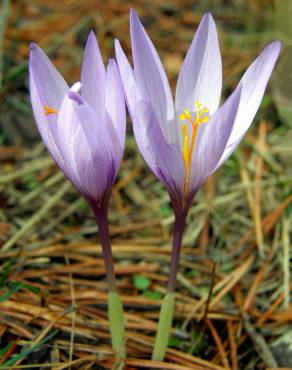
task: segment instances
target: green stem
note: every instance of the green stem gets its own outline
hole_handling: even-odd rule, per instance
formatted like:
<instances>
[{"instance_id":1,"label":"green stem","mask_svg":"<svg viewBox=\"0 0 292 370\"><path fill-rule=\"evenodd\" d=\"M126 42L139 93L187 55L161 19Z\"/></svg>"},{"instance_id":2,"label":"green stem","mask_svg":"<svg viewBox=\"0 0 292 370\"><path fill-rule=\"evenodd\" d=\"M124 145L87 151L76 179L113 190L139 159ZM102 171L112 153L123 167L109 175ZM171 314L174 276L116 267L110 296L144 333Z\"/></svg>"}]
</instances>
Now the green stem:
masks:
<instances>
[{"instance_id":1,"label":"green stem","mask_svg":"<svg viewBox=\"0 0 292 370\"><path fill-rule=\"evenodd\" d=\"M173 246L172 251L170 273L168 281L167 293L163 301L160 312L158 326L153 353L152 356L152 360L161 361L164 359L165 354L168 344L168 342L172 325L174 308L175 300L175 286L179 263L179 260L182 243L182 238L184 229L186 214L184 213L182 214L176 214L173 235Z\"/></svg>"},{"instance_id":2,"label":"green stem","mask_svg":"<svg viewBox=\"0 0 292 370\"><path fill-rule=\"evenodd\" d=\"M116 354L117 359L125 359L126 357L125 338L124 317L123 313L123 309L120 297L117 292L109 292L108 299L108 312L112 345L112 346Z\"/></svg>"},{"instance_id":3,"label":"green stem","mask_svg":"<svg viewBox=\"0 0 292 370\"><path fill-rule=\"evenodd\" d=\"M155 344L152 356L152 360L157 361L163 361L168 344L169 336L171 330L173 317L175 298L175 293L167 293L163 301L160 312L159 319L158 328L155 341Z\"/></svg>"},{"instance_id":4,"label":"green stem","mask_svg":"<svg viewBox=\"0 0 292 370\"><path fill-rule=\"evenodd\" d=\"M93 208L99 230L105 267L106 276L109 288L108 301L108 314L112 346L112 347L115 352L117 361L114 366L114 369L123 369L124 360L126 357L125 336L124 317L122 303L116 289L116 280L114 270L114 266L109 231L107 212L107 207L100 208L92 207Z\"/></svg>"}]
</instances>

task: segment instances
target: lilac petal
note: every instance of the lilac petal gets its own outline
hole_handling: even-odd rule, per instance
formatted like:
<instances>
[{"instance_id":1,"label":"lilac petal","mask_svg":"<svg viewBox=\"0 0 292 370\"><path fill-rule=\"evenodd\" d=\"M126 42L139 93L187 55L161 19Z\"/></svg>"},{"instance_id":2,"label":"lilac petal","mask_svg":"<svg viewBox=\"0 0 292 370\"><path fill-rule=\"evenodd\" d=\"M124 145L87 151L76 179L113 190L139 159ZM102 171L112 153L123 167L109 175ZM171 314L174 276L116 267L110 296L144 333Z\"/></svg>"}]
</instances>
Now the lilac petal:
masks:
<instances>
[{"instance_id":1,"label":"lilac petal","mask_svg":"<svg viewBox=\"0 0 292 370\"><path fill-rule=\"evenodd\" d=\"M154 111L149 103L141 100L136 106L133 125L134 133L138 146L146 162L153 172L167 188L172 198L181 199L183 192L185 176L185 170L183 160L178 146L167 143L163 135Z\"/></svg>"},{"instance_id":2,"label":"lilac petal","mask_svg":"<svg viewBox=\"0 0 292 370\"><path fill-rule=\"evenodd\" d=\"M158 55L150 39L146 33L135 11L131 8L130 21L130 25L133 57L134 63L134 70L135 80L143 100L149 102L152 106L160 124L162 132L168 143L174 143L177 139L177 128L173 120L175 115L174 106L170 88L166 75Z\"/></svg>"},{"instance_id":3,"label":"lilac petal","mask_svg":"<svg viewBox=\"0 0 292 370\"><path fill-rule=\"evenodd\" d=\"M118 40L116 38L115 43L115 52L118 66L125 94L126 101L130 116L133 117L134 110L136 105L137 101L141 99L135 80L134 76L134 72L125 54L124 53Z\"/></svg>"},{"instance_id":4,"label":"lilac petal","mask_svg":"<svg viewBox=\"0 0 292 370\"><path fill-rule=\"evenodd\" d=\"M45 104L58 110L60 108L62 101L68 90L68 86L67 84L61 75L56 69L47 56L37 44L33 43L30 46L30 58L29 62L30 74L34 79L40 98ZM52 117L56 117L53 114Z\"/></svg>"},{"instance_id":5,"label":"lilac petal","mask_svg":"<svg viewBox=\"0 0 292 370\"><path fill-rule=\"evenodd\" d=\"M79 82L77 82L69 89L68 94L69 98L77 102L79 105L84 104L84 100L81 96L80 94L82 86L83 85Z\"/></svg>"},{"instance_id":6,"label":"lilac petal","mask_svg":"<svg viewBox=\"0 0 292 370\"><path fill-rule=\"evenodd\" d=\"M243 76L240 82L242 86L242 94L238 114L230 137L225 150L217 166L217 168L221 166L226 159L228 159L242 139L252 122L260 105L262 99L269 79L274 67L280 52L281 44L279 41L275 41L267 46L253 63L252 63Z\"/></svg>"},{"instance_id":7,"label":"lilac petal","mask_svg":"<svg viewBox=\"0 0 292 370\"><path fill-rule=\"evenodd\" d=\"M56 127L58 114L52 113L48 115L45 115L45 105L58 111L65 96L68 90L68 86L63 78L50 61L44 52L36 44L32 43L30 46L29 71L29 78L31 101L36 123L45 145L57 163L61 167L63 164L62 157L59 151L57 142L56 141Z\"/></svg>"},{"instance_id":8,"label":"lilac petal","mask_svg":"<svg viewBox=\"0 0 292 370\"><path fill-rule=\"evenodd\" d=\"M64 98L58 117L58 130L59 140L62 144L61 149L64 160L69 173L68 177L80 192L87 199L97 201L101 201L111 189L116 175L116 169L113 162L113 158L109 144L109 138L107 131L103 131L99 125L100 118L95 111L84 101L79 105L79 99L74 98L72 93Z\"/></svg>"},{"instance_id":9,"label":"lilac petal","mask_svg":"<svg viewBox=\"0 0 292 370\"><path fill-rule=\"evenodd\" d=\"M82 90L81 95L92 108L96 110L98 116L104 119L105 113L105 90L106 72L96 38L93 32L91 31L88 37L85 49L83 61L81 71L81 76Z\"/></svg>"},{"instance_id":10,"label":"lilac petal","mask_svg":"<svg viewBox=\"0 0 292 370\"><path fill-rule=\"evenodd\" d=\"M215 24L211 14L207 13L203 16L181 68L177 84L175 102L177 111L181 112L186 109L190 110L194 110L194 102L197 101L207 107L212 115L217 110L220 100L222 85L222 64L217 32Z\"/></svg>"},{"instance_id":11,"label":"lilac petal","mask_svg":"<svg viewBox=\"0 0 292 370\"><path fill-rule=\"evenodd\" d=\"M220 107L205 125L202 124L199 129L199 133L196 141L191 165L190 182L191 191L196 191L207 178L209 176L213 173L222 154L223 153L230 135L238 112L242 91L241 84L227 100L222 107Z\"/></svg>"},{"instance_id":12,"label":"lilac petal","mask_svg":"<svg viewBox=\"0 0 292 370\"><path fill-rule=\"evenodd\" d=\"M113 145L116 149L117 155L115 156L117 160L121 159L123 153L125 142L126 119L126 115L124 99L124 95L123 91L122 84L117 66L115 61L112 58L109 62L107 69L105 99L105 104L107 113L109 116L113 126L113 136L112 141L118 141Z\"/></svg>"}]
</instances>

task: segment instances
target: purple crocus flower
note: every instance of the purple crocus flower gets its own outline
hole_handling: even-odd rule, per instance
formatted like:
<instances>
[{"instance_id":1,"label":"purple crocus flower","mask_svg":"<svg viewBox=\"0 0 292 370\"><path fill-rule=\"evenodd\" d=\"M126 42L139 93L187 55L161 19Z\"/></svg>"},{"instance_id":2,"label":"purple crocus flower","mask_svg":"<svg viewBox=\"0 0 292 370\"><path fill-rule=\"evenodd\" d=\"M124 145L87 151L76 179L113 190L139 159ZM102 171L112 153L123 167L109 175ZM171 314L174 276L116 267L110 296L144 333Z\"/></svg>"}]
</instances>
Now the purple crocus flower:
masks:
<instances>
[{"instance_id":1,"label":"purple crocus flower","mask_svg":"<svg viewBox=\"0 0 292 370\"><path fill-rule=\"evenodd\" d=\"M109 317L115 327L111 327L113 346L124 357L122 306L116 292L116 286L109 235L107 213L110 194L119 168L123 153L125 140L126 115L123 89L118 69L115 60L110 60L106 70L93 32L90 32L86 46L81 71L81 82L77 82L70 88L42 50L35 44L30 45L29 77L31 101L37 126L44 143L57 165L88 202L95 215L99 230L105 263L106 274L110 292L109 297ZM116 323L116 317L119 317L118 329Z\"/></svg>"},{"instance_id":2,"label":"purple crocus flower","mask_svg":"<svg viewBox=\"0 0 292 370\"><path fill-rule=\"evenodd\" d=\"M33 110L38 129L46 146L57 165L88 202L93 210L98 221L99 227L102 228L107 210L110 193L118 171L124 149L126 117L123 91L118 69L114 60L110 60L106 70L93 32L90 32L86 46L81 71L81 82L77 82L70 88L42 50L35 44L31 44L30 49L29 71L30 93Z\"/></svg>"},{"instance_id":3,"label":"purple crocus flower","mask_svg":"<svg viewBox=\"0 0 292 370\"><path fill-rule=\"evenodd\" d=\"M31 102L38 129L47 148L59 167L89 203L101 208L107 203L121 160L124 148L125 136L125 112L123 92L117 67L114 60L110 60L106 70L105 69L95 36L90 32L86 46L81 72L81 82L76 83L70 88L42 50L35 44L31 44L29 65Z\"/></svg>"},{"instance_id":4,"label":"purple crocus flower","mask_svg":"<svg viewBox=\"0 0 292 370\"><path fill-rule=\"evenodd\" d=\"M133 124L134 134L141 153L152 171L167 188L176 214L186 214L195 195L204 181L227 160L240 142L253 120L260 104L268 81L280 51L280 42L276 41L267 46L246 71L236 89L219 109L222 86L222 65L215 23L210 13L206 13L203 17L183 63L178 79L174 103L166 75L157 53L150 39L146 33L135 11L131 9L130 24L134 70L130 65L117 39L116 42L116 55L126 97L127 105Z\"/></svg>"},{"instance_id":5,"label":"purple crocus flower","mask_svg":"<svg viewBox=\"0 0 292 370\"><path fill-rule=\"evenodd\" d=\"M134 70L132 69L123 52L118 41L116 40L116 55L136 139L140 150L147 164L168 190L175 209L187 209L192 199L202 184L234 151L252 122L260 104L268 81L280 51L280 42L276 41L267 46L244 74L236 90L218 110L222 87L222 65L215 23L210 13L205 13L183 63L178 79L174 104L167 77L154 46L145 31L135 11L131 10L130 22Z\"/></svg>"},{"instance_id":6,"label":"purple crocus flower","mask_svg":"<svg viewBox=\"0 0 292 370\"><path fill-rule=\"evenodd\" d=\"M175 215L174 235L172 257L168 288L169 293L174 292L185 219L192 201L201 186L210 175L216 171L233 152L251 124L259 107L267 84L280 51L280 42L276 41L267 46L247 70L232 95L219 108L222 86L222 65L215 23L210 13L206 13L203 17L182 65L178 79L174 103L167 77L155 48L145 31L135 11L131 10L130 25L134 70L130 65L118 41L116 41L116 56L124 88L128 108L133 124L134 134L141 153L152 171L166 187L171 199ZM164 356L154 355L153 359L160 359Z\"/></svg>"}]
</instances>

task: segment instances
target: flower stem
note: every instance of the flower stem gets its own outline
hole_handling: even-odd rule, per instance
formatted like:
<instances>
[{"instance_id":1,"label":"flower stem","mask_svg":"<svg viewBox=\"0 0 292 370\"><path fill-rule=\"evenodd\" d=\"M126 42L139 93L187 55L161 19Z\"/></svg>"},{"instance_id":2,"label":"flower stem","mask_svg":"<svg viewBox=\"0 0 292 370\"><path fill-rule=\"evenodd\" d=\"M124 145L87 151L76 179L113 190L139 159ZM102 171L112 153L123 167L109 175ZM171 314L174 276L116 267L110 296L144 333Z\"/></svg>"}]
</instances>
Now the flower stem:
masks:
<instances>
[{"instance_id":1,"label":"flower stem","mask_svg":"<svg viewBox=\"0 0 292 370\"><path fill-rule=\"evenodd\" d=\"M110 330L112 346L116 354L117 361L114 368L123 369L123 360L126 356L125 339L125 333L123 309L119 294L117 293L116 286L116 282L111 245L110 241L108 220L107 213L107 206L101 209L93 208L99 230L105 267L106 277L109 286L108 303L108 313Z\"/></svg>"},{"instance_id":2,"label":"flower stem","mask_svg":"<svg viewBox=\"0 0 292 370\"><path fill-rule=\"evenodd\" d=\"M113 349L115 350L117 359L121 359L122 360L126 358L125 336L124 317L123 313L123 309L120 297L117 292L109 292L108 299L108 310L110 329L112 344ZM116 365L120 364L119 360Z\"/></svg>"},{"instance_id":3,"label":"flower stem","mask_svg":"<svg viewBox=\"0 0 292 370\"><path fill-rule=\"evenodd\" d=\"M161 361L164 359L165 354L168 344L169 337L172 325L174 308L175 300L175 288L176 278L178 270L180 253L182 244L182 238L184 229L186 214L175 214L175 221L173 233L173 246L172 251L170 273L168 282L167 293L163 301L160 311L158 326L153 353L152 356L152 360Z\"/></svg>"},{"instance_id":4,"label":"flower stem","mask_svg":"<svg viewBox=\"0 0 292 370\"><path fill-rule=\"evenodd\" d=\"M152 355L152 360L157 361L162 361L164 358L166 349L168 345L168 341L171 328L172 324L174 307L175 299L175 293L167 293L165 297L161 306L157 331L154 348Z\"/></svg>"},{"instance_id":5,"label":"flower stem","mask_svg":"<svg viewBox=\"0 0 292 370\"><path fill-rule=\"evenodd\" d=\"M96 220L98 226L102 249L104 261L106 277L110 292L116 292L116 282L114 270L114 266L111 246L109 232L109 227L108 223L107 210L99 209L101 210L95 210L95 214Z\"/></svg>"},{"instance_id":6,"label":"flower stem","mask_svg":"<svg viewBox=\"0 0 292 370\"><path fill-rule=\"evenodd\" d=\"M185 218L186 218L185 214L176 214L175 217L175 221L173 233L173 245L171 258L170 275L169 275L167 291L169 293L173 293L175 290L176 279L179 265L180 254L182 245L182 239L184 230L185 222Z\"/></svg>"}]
</instances>

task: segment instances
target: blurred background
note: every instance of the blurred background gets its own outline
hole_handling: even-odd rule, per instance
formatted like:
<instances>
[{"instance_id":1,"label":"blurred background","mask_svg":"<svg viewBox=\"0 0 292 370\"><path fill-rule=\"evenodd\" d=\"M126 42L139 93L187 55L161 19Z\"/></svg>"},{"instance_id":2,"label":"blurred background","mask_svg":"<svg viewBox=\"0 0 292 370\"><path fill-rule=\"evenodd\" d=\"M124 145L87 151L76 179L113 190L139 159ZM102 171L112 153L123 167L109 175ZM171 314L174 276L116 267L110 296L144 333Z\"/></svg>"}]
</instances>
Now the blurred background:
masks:
<instances>
[{"instance_id":1,"label":"blurred background","mask_svg":"<svg viewBox=\"0 0 292 370\"><path fill-rule=\"evenodd\" d=\"M223 97L228 96L238 83L242 74L268 42L281 38L283 45L281 56L253 125L235 153L227 162L205 185L196 198L188 218L178 288L182 304L193 306L209 293L213 262L217 263L214 283L238 273L240 277L211 307L210 315L211 324L227 342L236 331L236 351L229 353L223 345L230 368L262 368L273 365L269 353L279 366L292 366L286 343L291 343L291 281L290 277L291 185L292 172L291 155L291 99L292 95L291 4L290 0L170 0L166 1L70 0L1 0L0 5L0 242L3 262L0 287L9 297L0 301L7 322L0 321L0 332L3 346L10 339L15 345L2 363L25 347L25 341L35 336L47 323L45 314L37 314L31 306L31 316L25 316L28 310L24 303L30 301L33 307L57 307L62 311L72 300L68 287L73 275L78 304L85 308L97 300L89 293L98 281L100 302L105 302L102 259L95 260L97 231L92 214L85 203L57 169L42 144L32 116L28 90L28 44L35 41L42 47L70 85L78 80L84 47L89 31L94 30L105 62L114 55L114 37L118 38L130 59L129 8L134 7L158 51L174 89L181 64L203 13L210 10L215 20L219 35L224 71ZM173 217L167 193L150 172L138 153L129 121L124 159L111 199L110 222L120 288L125 296L129 295L128 309L142 307L137 320L157 318L157 303L163 294L168 268ZM188 311L184 315L182 306L176 327L184 324L185 316L192 314L185 326L189 336L174 337L171 345L178 350L202 357L224 367L224 357L210 327L196 342L192 336L196 329L192 320L203 313ZM64 338L54 337L61 359L68 359L68 331ZM149 356L149 349L132 346L133 357ZM34 361L45 361L52 347L47 348ZM237 318L243 311L248 317L248 325ZM137 331L149 329L145 323L132 328ZM224 314L233 315L231 329ZM263 342L259 345L253 343L258 334ZM17 319L17 328L9 324L11 318ZM86 338L87 331L79 328L79 335ZM70 321L58 329L65 333ZM19 361L28 361L23 354ZM60 347L60 339L67 342ZM152 310L147 317L147 307ZM237 270L246 265L246 270Z\"/></svg>"}]
</instances>

